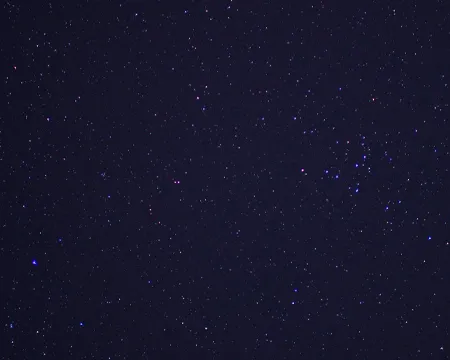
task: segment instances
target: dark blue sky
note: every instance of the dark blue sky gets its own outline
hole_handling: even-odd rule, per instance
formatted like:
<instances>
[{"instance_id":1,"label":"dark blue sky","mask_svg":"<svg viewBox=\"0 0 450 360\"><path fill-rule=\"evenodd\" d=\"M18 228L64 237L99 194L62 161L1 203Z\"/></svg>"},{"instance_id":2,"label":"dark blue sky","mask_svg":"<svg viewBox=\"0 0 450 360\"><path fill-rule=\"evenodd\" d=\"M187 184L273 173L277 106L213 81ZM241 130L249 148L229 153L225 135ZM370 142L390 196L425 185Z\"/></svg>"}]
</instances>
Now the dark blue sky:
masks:
<instances>
[{"instance_id":1,"label":"dark blue sky","mask_svg":"<svg viewBox=\"0 0 450 360\"><path fill-rule=\"evenodd\" d=\"M179 1L84 1L71 4L4 2L0 17L0 57L3 81L0 123L0 359L449 359L450 316L449 174L449 85L450 37L449 8L443 1L299 2Z\"/></svg>"}]
</instances>

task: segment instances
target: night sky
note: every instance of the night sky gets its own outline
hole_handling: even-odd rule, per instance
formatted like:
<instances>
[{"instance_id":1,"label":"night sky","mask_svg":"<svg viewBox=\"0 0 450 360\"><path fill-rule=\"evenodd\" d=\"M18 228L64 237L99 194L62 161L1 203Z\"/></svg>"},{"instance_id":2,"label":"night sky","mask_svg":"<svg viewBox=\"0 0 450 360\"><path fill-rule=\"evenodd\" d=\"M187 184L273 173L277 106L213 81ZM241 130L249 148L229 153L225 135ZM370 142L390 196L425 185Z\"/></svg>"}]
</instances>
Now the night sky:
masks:
<instances>
[{"instance_id":1,"label":"night sky","mask_svg":"<svg viewBox=\"0 0 450 360\"><path fill-rule=\"evenodd\" d=\"M68 2L3 2L0 18L1 105L0 130L0 359L275 359L449 359L450 351L450 90L450 7L446 1L274 1L83 1Z\"/></svg>"}]
</instances>

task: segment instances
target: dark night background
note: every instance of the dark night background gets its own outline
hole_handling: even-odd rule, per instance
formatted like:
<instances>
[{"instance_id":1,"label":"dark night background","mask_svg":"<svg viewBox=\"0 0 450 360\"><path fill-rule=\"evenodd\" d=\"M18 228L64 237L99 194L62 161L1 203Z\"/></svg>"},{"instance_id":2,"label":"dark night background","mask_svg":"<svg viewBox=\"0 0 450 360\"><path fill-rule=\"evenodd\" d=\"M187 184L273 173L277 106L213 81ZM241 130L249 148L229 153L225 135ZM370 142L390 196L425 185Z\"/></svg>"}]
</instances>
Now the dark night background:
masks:
<instances>
[{"instance_id":1,"label":"dark night background","mask_svg":"<svg viewBox=\"0 0 450 360\"><path fill-rule=\"evenodd\" d=\"M236 1L82 1L67 2L3 2L0 18L0 57L2 78L0 128L0 359L448 359L450 346L450 248L449 244L450 186L449 117L450 5L444 1Z\"/></svg>"}]
</instances>

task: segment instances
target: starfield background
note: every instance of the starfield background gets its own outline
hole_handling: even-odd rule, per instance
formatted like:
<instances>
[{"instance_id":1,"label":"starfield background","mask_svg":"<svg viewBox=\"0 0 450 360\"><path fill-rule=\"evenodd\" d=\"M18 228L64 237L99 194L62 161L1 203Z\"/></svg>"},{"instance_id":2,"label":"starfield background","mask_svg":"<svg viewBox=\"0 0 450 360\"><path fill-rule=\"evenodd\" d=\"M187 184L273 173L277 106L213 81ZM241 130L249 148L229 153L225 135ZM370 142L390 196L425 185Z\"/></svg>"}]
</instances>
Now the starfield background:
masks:
<instances>
[{"instance_id":1,"label":"starfield background","mask_svg":"<svg viewBox=\"0 0 450 360\"><path fill-rule=\"evenodd\" d=\"M0 18L1 100L0 135L0 359L448 359L450 344L450 182L449 123L450 5L445 1L220 1L143 1L3 2Z\"/></svg>"}]
</instances>

